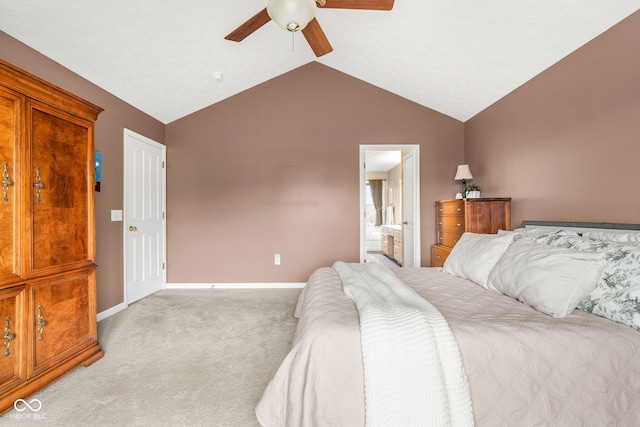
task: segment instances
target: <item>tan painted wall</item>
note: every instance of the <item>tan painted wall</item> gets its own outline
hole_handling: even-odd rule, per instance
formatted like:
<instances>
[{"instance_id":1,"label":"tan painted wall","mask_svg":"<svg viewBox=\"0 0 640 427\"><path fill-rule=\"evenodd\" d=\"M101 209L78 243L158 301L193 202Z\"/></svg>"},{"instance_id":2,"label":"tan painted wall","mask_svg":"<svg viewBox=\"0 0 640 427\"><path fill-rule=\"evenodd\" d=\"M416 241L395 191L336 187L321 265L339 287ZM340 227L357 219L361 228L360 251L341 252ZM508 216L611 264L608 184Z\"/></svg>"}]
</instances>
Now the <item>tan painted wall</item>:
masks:
<instances>
[{"instance_id":1,"label":"tan painted wall","mask_svg":"<svg viewBox=\"0 0 640 427\"><path fill-rule=\"evenodd\" d=\"M474 175L474 182L482 187L484 196L512 196L512 223L517 226L524 219L640 223L640 203L636 184L640 161L640 11L631 16L465 123L465 155Z\"/></svg>"},{"instance_id":2,"label":"tan painted wall","mask_svg":"<svg viewBox=\"0 0 640 427\"><path fill-rule=\"evenodd\" d=\"M311 63L168 125L166 133L168 148L168 279L169 283L216 282L304 282L315 268L331 265L336 260L359 261L359 144L421 144L422 261L425 266L430 262L430 246L434 241L434 201L455 192L455 183L451 181L457 163L462 160L463 124L453 119L317 63ZM274 266L274 253L281 253L282 265Z\"/></svg>"},{"instance_id":3,"label":"tan painted wall","mask_svg":"<svg viewBox=\"0 0 640 427\"><path fill-rule=\"evenodd\" d=\"M0 58L91 102L105 109L99 116L95 128L95 148L103 154L103 162L101 192L96 193L97 284L98 312L108 309L124 301L123 282L123 265L122 222L110 222L110 210L123 208L123 128L128 128L163 143L164 139L164 125L133 107L7 35L0 31Z\"/></svg>"}]
</instances>

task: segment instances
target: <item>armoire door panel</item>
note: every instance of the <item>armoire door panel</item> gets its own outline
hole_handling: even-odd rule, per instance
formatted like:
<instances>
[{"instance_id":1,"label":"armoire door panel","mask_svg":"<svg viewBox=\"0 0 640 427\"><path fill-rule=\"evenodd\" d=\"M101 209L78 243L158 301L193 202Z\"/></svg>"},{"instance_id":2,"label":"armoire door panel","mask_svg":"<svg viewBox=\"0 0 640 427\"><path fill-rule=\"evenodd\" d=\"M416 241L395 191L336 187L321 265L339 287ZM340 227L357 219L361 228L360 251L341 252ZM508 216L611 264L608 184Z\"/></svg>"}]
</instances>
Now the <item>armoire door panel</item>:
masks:
<instances>
[{"instance_id":1,"label":"armoire door panel","mask_svg":"<svg viewBox=\"0 0 640 427\"><path fill-rule=\"evenodd\" d=\"M32 104L31 113L31 161L33 217L32 222L32 272L35 276L39 272L59 268L67 268L93 262L94 258L90 233L90 219L93 175L92 162L88 161L92 155L92 146L88 142L92 136L90 129L91 123L75 118L62 116L59 112L52 112L41 106Z\"/></svg>"},{"instance_id":2,"label":"armoire door panel","mask_svg":"<svg viewBox=\"0 0 640 427\"><path fill-rule=\"evenodd\" d=\"M35 281L32 285L32 296L30 310L34 331L33 341L34 355L33 375L47 369L53 365L76 353L83 348L95 344L97 340L97 329L93 320L96 316L95 299L95 269L85 269L78 272L65 274L39 282Z\"/></svg>"},{"instance_id":3,"label":"armoire door panel","mask_svg":"<svg viewBox=\"0 0 640 427\"><path fill-rule=\"evenodd\" d=\"M21 274L19 253L17 249L20 236L20 178L18 178L20 154L18 150L21 132L20 125L21 108L24 102L24 98L8 90L0 90L0 238L0 285L13 283L20 279Z\"/></svg>"},{"instance_id":4,"label":"armoire door panel","mask_svg":"<svg viewBox=\"0 0 640 427\"><path fill-rule=\"evenodd\" d=\"M24 346L27 336L27 326L24 320L25 294L25 286L22 285L0 291L0 322L4 336L3 344L0 348L0 394L9 389L24 381L25 374L24 357L23 353L25 350Z\"/></svg>"}]
</instances>

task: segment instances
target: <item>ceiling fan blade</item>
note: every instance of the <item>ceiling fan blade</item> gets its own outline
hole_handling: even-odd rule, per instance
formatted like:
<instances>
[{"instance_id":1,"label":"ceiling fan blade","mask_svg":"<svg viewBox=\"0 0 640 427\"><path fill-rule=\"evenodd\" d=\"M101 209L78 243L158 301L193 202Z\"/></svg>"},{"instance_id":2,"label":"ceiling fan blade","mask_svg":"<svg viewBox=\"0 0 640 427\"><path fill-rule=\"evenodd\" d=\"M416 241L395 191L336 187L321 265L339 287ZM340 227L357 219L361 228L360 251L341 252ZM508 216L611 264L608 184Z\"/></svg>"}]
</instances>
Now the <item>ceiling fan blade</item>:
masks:
<instances>
[{"instance_id":1,"label":"ceiling fan blade","mask_svg":"<svg viewBox=\"0 0 640 427\"><path fill-rule=\"evenodd\" d=\"M266 8L259 12L236 29L225 37L225 39L233 41L239 42L246 38L265 24L271 20L267 12Z\"/></svg>"},{"instance_id":2,"label":"ceiling fan blade","mask_svg":"<svg viewBox=\"0 0 640 427\"><path fill-rule=\"evenodd\" d=\"M332 8L355 9L378 10L391 10L394 4L394 0L326 0L326 4L321 6L322 1L318 1L318 6L324 8Z\"/></svg>"},{"instance_id":3,"label":"ceiling fan blade","mask_svg":"<svg viewBox=\"0 0 640 427\"><path fill-rule=\"evenodd\" d=\"M303 34L311 48L317 57L324 55L333 51L333 49L322 29L319 24L316 18L313 18L302 31Z\"/></svg>"}]
</instances>

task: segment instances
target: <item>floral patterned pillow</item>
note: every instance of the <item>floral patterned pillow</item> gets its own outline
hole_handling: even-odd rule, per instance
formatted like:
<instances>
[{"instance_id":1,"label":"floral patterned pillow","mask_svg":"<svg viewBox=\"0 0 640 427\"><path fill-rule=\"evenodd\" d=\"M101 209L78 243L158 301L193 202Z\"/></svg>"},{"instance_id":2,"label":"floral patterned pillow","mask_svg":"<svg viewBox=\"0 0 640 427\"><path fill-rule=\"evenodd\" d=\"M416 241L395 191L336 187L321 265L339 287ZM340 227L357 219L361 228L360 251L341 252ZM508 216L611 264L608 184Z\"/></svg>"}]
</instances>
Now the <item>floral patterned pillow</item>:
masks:
<instances>
[{"instance_id":1,"label":"floral patterned pillow","mask_svg":"<svg viewBox=\"0 0 640 427\"><path fill-rule=\"evenodd\" d=\"M600 231L593 231L589 232L585 232L582 236L600 240L606 240L615 242L620 243L634 245L640 245L640 232L636 232Z\"/></svg>"},{"instance_id":2,"label":"floral patterned pillow","mask_svg":"<svg viewBox=\"0 0 640 427\"><path fill-rule=\"evenodd\" d=\"M585 252L601 252L605 253L606 264L601 277L594 291L578 304L578 308L640 330L640 247L602 240L562 235L551 235L546 243L553 246L563 247Z\"/></svg>"},{"instance_id":3,"label":"floral patterned pillow","mask_svg":"<svg viewBox=\"0 0 640 427\"><path fill-rule=\"evenodd\" d=\"M578 234L574 232L569 230L559 229L552 230L544 229L527 229L522 232L520 232L518 238L525 238L539 244L548 244L550 240L559 236L571 236L578 237Z\"/></svg>"}]
</instances>

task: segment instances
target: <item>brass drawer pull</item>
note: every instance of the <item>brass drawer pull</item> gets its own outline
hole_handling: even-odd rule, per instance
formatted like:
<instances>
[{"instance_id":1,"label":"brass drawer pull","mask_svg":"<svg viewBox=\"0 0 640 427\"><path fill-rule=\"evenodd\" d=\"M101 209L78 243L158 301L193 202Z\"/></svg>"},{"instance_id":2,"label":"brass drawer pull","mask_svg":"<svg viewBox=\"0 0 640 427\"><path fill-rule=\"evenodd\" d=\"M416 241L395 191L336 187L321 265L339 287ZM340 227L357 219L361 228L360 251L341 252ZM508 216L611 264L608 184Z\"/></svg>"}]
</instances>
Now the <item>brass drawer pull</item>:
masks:
<instances>
[{"instance_id":1,"label":"brass drawer pull","mask_svg":"<svg viewBox=\"0 0 640 427\"><path fill-rule=\"evenodd\" d=\"M46 325L47 325L47 321L45 320L44 320L42 312L43 308L42 305L38 305L38 316L37 320L38 320L37 324L38 334L38 340L41 341L43 340L43 330Z\"/></svg>"},{"instance_id":2,"label":"brass drawer pull","mask_svg":"<svg viewBox=\"0 0 640 427\"><path fill-rule=\"evenodd\" d=\"M8 172L8 162L3 162L2 186L3 197L2 200L3 202L7 202L9 201L8 196L8 187L14 184L14 183L10 178Z\"/></svg>"},{"instance_id":3,"label":"brass drawer pull","mask_svg":"<svg viewBox=\"0 0 640 427\"><path fill-rule=\"evenodd\" d=\"M36 167L35 184L34 182L35 192L35 203L40 203L41 199L40 197L41 189L45 187L44 183L41 181L40 172L40 167Z\"/></svg>"},{"instance_id":4,"label":"brass drawer pull","mask_svg":"<svg viewBox=\"0 0 640 427\"><path fill-rule=\"evenodd\" d=\"M11 341L15 339L16 338L15 334L11 332L10 321L11 319L8 315L5 319L4 341L4 345L5 349L4 356L6 357L10 356L10 347Z\"/></svg>"}]
</instances>

